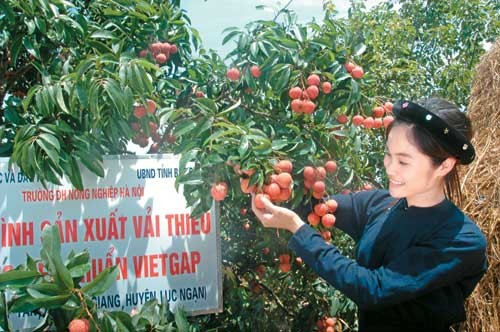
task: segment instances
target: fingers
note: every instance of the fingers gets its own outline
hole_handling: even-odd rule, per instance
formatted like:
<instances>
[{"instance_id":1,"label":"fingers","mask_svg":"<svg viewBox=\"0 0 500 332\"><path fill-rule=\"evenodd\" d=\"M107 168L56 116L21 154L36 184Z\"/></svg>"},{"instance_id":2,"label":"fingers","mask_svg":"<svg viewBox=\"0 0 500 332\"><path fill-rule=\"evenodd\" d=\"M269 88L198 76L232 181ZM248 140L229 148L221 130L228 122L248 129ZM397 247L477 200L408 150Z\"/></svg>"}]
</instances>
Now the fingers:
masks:
<instances>
[{"instance_id":1,"label":"fingers","mask_svg":"<svg viewBox=\"0 0 500 332\"><path fill-rule=\"evenodd\" d=\"M251 205L253 211L255 215L261 222L265 227L269 227L269 225L273 218L273 211L275 211L276 207L276 206L272 204L270 200L268 200L265 196L259 197L264 208L260 208L256 206L255 200L256 194L252 193L251 196L252 200Z\"/></svg>"},{"instance_id":2,"label":"fingers","mask_svg":"<svg viewBox=\"0 0 500 332\"><path fill-rule=\"evenodd\" d=\"M261 200L264 206L264 209L272 213L272 212L275 207L275 206L267 197L263 195Z\"/></svg>"},{"instance_id":3,"label":"fingers","mask_svg":"<svg viewBox=\"0 0 500 332\"><path fill-rule=\"evenodd\" d=\"M274 210L275 206L266 196L267 195L251 193L252 202L251 203L252 208L254 211L259 211L261 212ZM255 202L258 201L259 205L263 205L258 207Z\"/></svg>"},{"instance_id":4,"label":"fingers","mask_svg":"<svg viewBox=\"0 0 500 332\"><path fill-rule=\"evenodd\" d=\"M251 204L254 214L264 227L269 228L269 227L282 229L286 229L291 231L295 231L303 223L292 210L273 204L267 197L263 196L259 196L260 202L262 204L261 209L257 207L255 202L256 194L252 193L251 196L252 200ZM296 219L300 220L297 222L294 220Z\"/></svg>"},{"instance_id":5,"label":"fingers","mask_svg":"<svg viewBox=\"0 0 500 332\"><path fill-rule=\"evenodd\" d=\"M254 212L255 212L256 209L255 204L255 195L256 197L255 193L251 193L251 207Z\"/></svg>"}]
</instances>

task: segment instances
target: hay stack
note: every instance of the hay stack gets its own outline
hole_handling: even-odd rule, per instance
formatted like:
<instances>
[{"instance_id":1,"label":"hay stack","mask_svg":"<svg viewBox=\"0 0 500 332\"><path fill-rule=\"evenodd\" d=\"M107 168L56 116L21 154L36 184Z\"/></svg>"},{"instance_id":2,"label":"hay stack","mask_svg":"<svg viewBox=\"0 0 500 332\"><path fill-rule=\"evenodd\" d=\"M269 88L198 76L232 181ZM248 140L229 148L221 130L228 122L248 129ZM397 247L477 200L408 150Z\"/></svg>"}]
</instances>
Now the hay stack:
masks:
<instances>
[{"instance_id":1,"label":"hay stack","mask_svg":"<svg viewBox=\"0 0 500 332\"><path fill-rule=\"evenodd\" d=\"M476 73L468 109L475 128L474 143L478 157L464 173L462 177L462 190L464 195L463 208L467 214L478 224L486 236L488 243L487 247L489 266L487 273L467 302L468 320L461 328L460 331L469 331L496 332L500 331L500 222L499 218L500 210L500 129L500 40L497 41L488 53L483 56L476 69Z\"/></svg>"}]
</instances>

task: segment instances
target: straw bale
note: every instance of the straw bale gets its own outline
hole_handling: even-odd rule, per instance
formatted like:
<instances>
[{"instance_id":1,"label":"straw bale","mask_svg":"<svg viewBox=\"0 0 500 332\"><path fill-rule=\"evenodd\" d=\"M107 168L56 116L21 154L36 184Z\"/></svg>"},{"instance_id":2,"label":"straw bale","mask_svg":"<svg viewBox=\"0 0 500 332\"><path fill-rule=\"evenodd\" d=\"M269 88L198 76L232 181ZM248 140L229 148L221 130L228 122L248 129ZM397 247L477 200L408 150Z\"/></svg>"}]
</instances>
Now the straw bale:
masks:
<instances>
[{"instance_id":1,"label":"straw bale","mask_svg":"<svg viewBox=\"0 0 500 332\"><path fill-rule=\"evenodd\" d=\"M468 316L466 322L460 326L460 331L467 331L496 332L500 331L500 206L500 129L500 38L483 57L477 67L468 107L468 111L475 129L473 143L476 148L477 158L467 169L463 170L461 187L464 199L461 207L479 226L486 236L488 243L487 249L489 266L488 271L466 303Z\"/></svg>"}]
</instances>

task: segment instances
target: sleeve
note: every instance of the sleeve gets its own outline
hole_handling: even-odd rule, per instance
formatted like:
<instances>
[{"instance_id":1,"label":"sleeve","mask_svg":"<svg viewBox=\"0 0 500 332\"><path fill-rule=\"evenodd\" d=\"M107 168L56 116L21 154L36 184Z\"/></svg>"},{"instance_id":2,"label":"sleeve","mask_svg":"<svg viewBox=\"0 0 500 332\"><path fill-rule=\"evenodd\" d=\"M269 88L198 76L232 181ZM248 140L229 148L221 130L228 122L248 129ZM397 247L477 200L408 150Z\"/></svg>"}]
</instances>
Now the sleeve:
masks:
<instances>
[{"instance_id":1,"label":"sleeve","mask_svg":"<svg viewBox=\"0 0 500 332\"><path fill-rule=\"evenodd\" d=\"M374 210L380 210L380 208L373 208L388 204L387 198L391 198L388 192L384 190L374 190L372 191L361 191L356 193L344 194L338 194L331 197L338 202L338 207L335 213L336 220L335 227L346 233L357 242L360 238L367 223L371 218Z\"/></svg>"},{"instance_id":2,"label":"sleeve","mask_svg":"<svg viewBox=\"0 0 500 332\"><path fill-rule=\"evenodd\" d=\"M360 308L367 309L392 305L412 299L427 292L455 282L482 269L484 265L486 242L475 234L467 234L459 239L452 240L446 248L429 247L411 247L388 265L373 270L363 267L356 262L342 255L336 247L326 243L316 231L307 225L303 225L290 239L289 246L309 266L320 276L355 302Z\"/></svg>"}]
</instances>

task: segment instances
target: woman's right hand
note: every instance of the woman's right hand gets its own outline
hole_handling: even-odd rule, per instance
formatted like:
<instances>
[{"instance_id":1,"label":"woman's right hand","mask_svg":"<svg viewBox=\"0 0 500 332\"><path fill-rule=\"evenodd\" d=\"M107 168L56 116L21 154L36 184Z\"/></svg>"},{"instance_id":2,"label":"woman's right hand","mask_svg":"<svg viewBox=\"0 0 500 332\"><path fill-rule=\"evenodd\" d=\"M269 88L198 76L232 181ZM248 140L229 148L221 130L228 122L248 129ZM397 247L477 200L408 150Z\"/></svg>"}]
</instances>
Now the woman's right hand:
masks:
<instances>
[{"instance_id":1,"label":"woman's right hand","mask_svg":"<svg viewBox=\"0 0 500 332\"><path fill-rule=\"evenodd\" d=\"M263 195L262 202L264 206L264 209L260 209L255 206L255 194L252 194L252 209L254 213L264 227L269 228L273 228L284 229L288 230L294 234L304 223L297 214L293 211L289 209L275 205Z\"/></svg>"}]
</instances>

